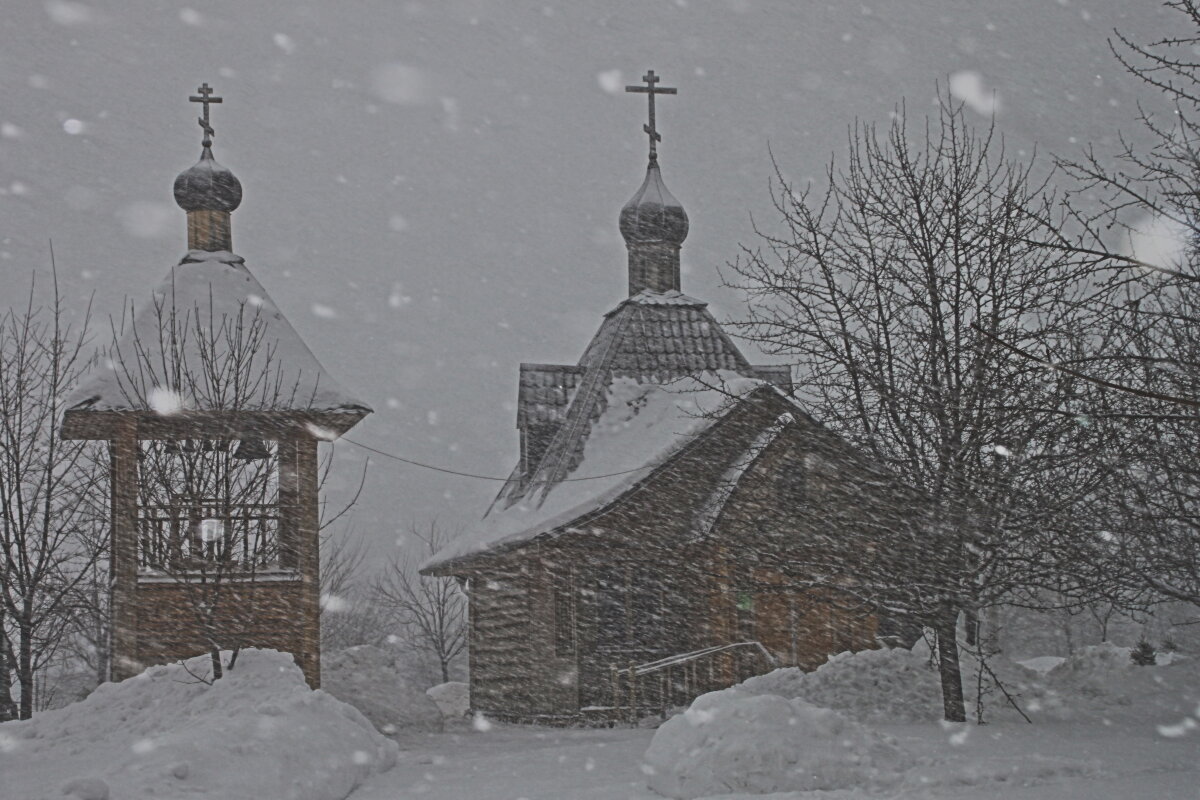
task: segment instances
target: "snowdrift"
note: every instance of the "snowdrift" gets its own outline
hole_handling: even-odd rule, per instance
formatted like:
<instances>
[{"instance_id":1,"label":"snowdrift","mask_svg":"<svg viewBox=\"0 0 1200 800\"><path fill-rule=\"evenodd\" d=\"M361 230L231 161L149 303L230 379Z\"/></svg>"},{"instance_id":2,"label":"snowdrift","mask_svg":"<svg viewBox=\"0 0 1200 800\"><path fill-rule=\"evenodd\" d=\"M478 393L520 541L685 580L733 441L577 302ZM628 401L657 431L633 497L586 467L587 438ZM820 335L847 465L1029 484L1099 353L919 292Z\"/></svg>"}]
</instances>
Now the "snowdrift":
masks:
<instances>
[{"instance_id":1,"label":"snowdrift","mask_svg":"<svg viewBox=\"0 0 1200 800\"><path fill-rule=\"evenodd\" d=\"M78 800L138 800L142 798L278 798L282 800L342 800L371 774L391 769L397 759L397 745L378 733L360 712L323 691L311 691L290 655L271 650L243 650L227 675L209 685L192 676L208 674L208 657L193 659L185 665L157 666L121 683L105 683L82 702L23 721L0 724L0 797L27 800L74 798Z\"/></svg>"},{"instance_id":2,"label":"snowdrift","mask_svg":"<svg viewBox=\"0 0 1200 800\"><path fill-rule=\"evenodd\" d=\"M834 655L817 670L807 673L795 667L783 668L747 680L740 685L747 693L768 694L804 700L816 705L836 710L859 722L932 722L943 718L940 684L936 671L930 668L927 657L906 649L880 649Z\"/></svg>"},{"instance_id":3,"label":"snowdrift","mask_svg":"<svg viewBox=\"0 0 1200 800\"><path fill-rule=\"evenodd\" d=\"M435 702L407 678L394 655L379 647L362 645L326 654L322 659L322 688L334 697L359 709L381 732L390 734L403 730L441 732L442 728L442 714Z\"/></svg>"},{"instance_id":4,"label":"snowdrift","mask_svg":"<svg viewBox=\"0 0 1200 800\"><path fill-rule=\"evenodd\" d=\"M736 687L700 696L687 711L665 722L656 732L644 757L649 787L666 797L687 799L732 793L766 794L771 792L882 788L900 782L911 759L886 736L866 728L829 709L816 707L805 701L767 694L753 694Z\"/></svg>"},{"instance_id":5,"label":"snowdrift","mask_svg":"<svg viewBox=\"0 0 1200 800\"><path fill-rule=\"evenodd\" d=\"M1130 648L1104 643L1081 648L1045 674L1043 690L1036 703L1050 717L1066 720L1092 718L1109 722L1132 721L1145 718L1175 722L1190 715L1200 722L1200 664L1195 659L1172 654L1161 654L1157 665L1139 666L1131 663Z\"/></svg>"},{"instance_id":6,"label":"snowdrift","mask_svg":"<svg viewBox=\"0 0 1200 800\"><path fill-rule=\"evenodd\" d=\"M944 718L939 674L931 664L929 647L921 640L911 649L879 649L833 655L815 671L807 673L797 668L782 668L747 680L740 685L747 692L803 699L816 705L831 708L856 721L870 723L903 723L936 722ZM1025 711L1047 708L1046 689L1040 684L1038 673L1000 656L988 660L988 666ZM1022 719L996 686L991 674L984 672L985 720ZM969 719L973 719L978 675L978 662L965 650L960 650L960 665Z\"/></svg>"},{"instance_id":7,"label":"snowdrift","mask_svg":"<svg viewBox=\"0 0 1200 800\"><path fill-rule=\"evenodd\" d=\"M468 715L470 708L470 692L468 683L452 681L436 685L426 690L426 694L436 703L443 716L447 719L460 720Z\"/></svg>"},{"instance_id":8,"label":"snowdrift","mask_svg":"<svg viewBox=\"0 0 1200 800\"><path fill-rule=\"evenodd\" d=\"M949 791L976 786L1008 787L1056 783L1099 776L1104 766L1093 757L1022 751L997 756L976 731L1002 730L940 723L942 706L938 674L929 664L929 649L920 645L912 650L879 650L839 654L810 674L788 667L749 680L730 689L700 696L687 711L660 726L644 756L649 787L670 798L691 798L842 789L860 796L892 791L920 798L939 786ZM1140 667L1130 662L1128 649L1102 645L1082 649L1042 675L999 656L988 663L1036 724L1030 727L997 691L986 697L986 718L1012 725L1008 730L1021 733L1013 742L1054 730L1153 730L1157 743L1200 737L1200 668L1194 660L1177 656L1164 665ZM971 720L978 664L964 651L962 669ZM903 749L874 727L906 722ZM972 753L967 760L952 754L956 749ZM1085 725L1060 727L1071 720Z\"/></svg>"}]
</instances>

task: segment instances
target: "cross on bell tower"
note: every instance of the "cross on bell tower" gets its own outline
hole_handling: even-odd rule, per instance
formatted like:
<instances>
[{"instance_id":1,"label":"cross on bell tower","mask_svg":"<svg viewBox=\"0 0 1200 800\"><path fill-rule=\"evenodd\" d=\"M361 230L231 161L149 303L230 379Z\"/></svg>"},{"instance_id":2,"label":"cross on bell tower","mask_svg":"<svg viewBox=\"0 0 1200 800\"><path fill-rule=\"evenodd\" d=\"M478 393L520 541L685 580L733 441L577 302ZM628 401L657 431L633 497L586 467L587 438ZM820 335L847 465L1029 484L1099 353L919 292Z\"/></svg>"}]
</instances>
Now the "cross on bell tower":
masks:
<instances>
[{"instance_id":1,"label":"cross on bell tower","mask_svg":"<svg viewBox=\"0 0 1200 800\"><path fill-rule=\"evenodd\" d=\"M189 96L189 101L203 104L203 116L198 121L204 132L203 147L211 147L214 131L210 123L210 104L224 102L222 97L212 96L213 90L206 82L197 90L200 96Z\"/></svg>"},{"instance_id":2,"label":"cross on bell tower","mask_svg":"<svg viewBox=\"0 0 1200 800\"><path fill-rule=\"evenodd\" d=\"M650 148L649 155L650 163L657 162L656 143L663 139L656 129L655 112L655 94L677 94L677 88L661 87L656 86L660 79L653 70L649 70L642 80L648 85L644 86L631 85L625 87L625 92L640 93L648 93L648 100L649 122L643 126L644 132L648 134Z\"/></svg>"},{"instance_id":3,"label":"cross on bell tower","mask_svg":"<svg viewBox=\"0 0 1200 800\"><path fill-rule=\"evenodd\" d=\"M232 172L215 161L211 148L214 132L210 122L210 104L224 102L222 97L213 96L213 89L205 82L188 101L203 104L203 116L197 120L204 132L200 162L178 175L174 187L175 201L187 212L188 226L188 250L232 251L230 214L239 206L242 198L242 186Z\"/></svg>"}]
</instances>

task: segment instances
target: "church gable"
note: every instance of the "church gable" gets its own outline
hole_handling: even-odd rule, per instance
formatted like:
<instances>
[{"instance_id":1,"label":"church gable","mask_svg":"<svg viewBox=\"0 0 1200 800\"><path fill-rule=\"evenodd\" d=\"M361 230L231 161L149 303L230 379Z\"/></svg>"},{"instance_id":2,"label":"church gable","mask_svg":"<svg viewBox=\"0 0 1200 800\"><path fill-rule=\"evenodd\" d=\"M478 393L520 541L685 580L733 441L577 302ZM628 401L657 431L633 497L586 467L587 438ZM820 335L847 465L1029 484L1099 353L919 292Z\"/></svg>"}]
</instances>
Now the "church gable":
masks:
<instances>
[{"instance_id":1,"label":"church gable","mask_svg":"<svg viewBox=\"0 0 1200 800\"><path fill-rule=\"evenodd\" d=\"M761 390L778 395L756 379L748 379L729 373L711 373L695 378L684 378L667 385L642 383L633 378L616 378L604 389L601 414L589 425L589 435L580 439L581 453L578 469L569 475L577 480L560 481L543 493L531 492L504 505L499 499L474 531L454 541L426 567L444 570L451 563L509 549L542 536L573 529L576 521L613 503L690 448L744 401L737 399Z\"/></svg>"}]
</instances>

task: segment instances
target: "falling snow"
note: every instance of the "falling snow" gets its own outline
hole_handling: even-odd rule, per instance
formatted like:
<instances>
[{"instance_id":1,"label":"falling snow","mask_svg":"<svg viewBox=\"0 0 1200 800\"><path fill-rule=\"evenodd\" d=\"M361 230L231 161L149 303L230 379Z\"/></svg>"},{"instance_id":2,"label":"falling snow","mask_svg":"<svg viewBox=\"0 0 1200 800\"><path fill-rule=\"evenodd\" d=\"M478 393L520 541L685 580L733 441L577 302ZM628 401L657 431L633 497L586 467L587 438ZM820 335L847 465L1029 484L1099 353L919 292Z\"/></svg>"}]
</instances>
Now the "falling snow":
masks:
<instances>
[{"instance_id":1,"label":"falling snow","mask_svg":"<svg viewBox=\"0 0 1200 800\"><path fill-rule=\"evenodd\" d=\"M46 505L40 482L15 478L9 467L52 452L0 440L0 721L13 716L21 697L19 642L31 642L30 720L0 722L0 800L280 797L308 800L423 798L858 798L1194 798L1200 771L1200 669L1193 469L1195 359L1125 323L1114 337L1062 332L1082 349L1117 342L1118 383L1165 362L1172 428L1148 424L1164 407L1111 394L1095 404L1082 377L1052 410L1069 433L1045 447L1026 423L1038 409L1005 405L1002 425L964 429L928 447L980 468L959 523L974 534L995 514L1015 538L956 539L963 553L928 553L929 567L1026 555L1038 577L970 603L956 595L946 640L957 642L967 722L947 722L935 635L873 582L906 580L887 548L897 529L924 534L925 495L938 478L896 463L877 436L919 434L957 399L873 419L871 431L846 424L880 387L815 366L812 352L737 325L753 306L776 314L795 285L768 297L736 284L737 264L772 250L793 270L819 254L795 245L775 206L821 202L828 178L847 171L846 133L905 119L916 136L934 100L962 104L964 120L1020 160L1098 157L1101 170L1131 170L1115 154L1192 155L1170 104L1111 56L1112 31L1138 44L1199 35L1159 2L1057 0L1016 10L950 0L913 3L583 2L275 4L36 1L4 8L5 98L0 138L0 409L11 432L12 319L58 290L70 331L89 323L86 379L43 410L48 430L69 408L116 430L141 411L140 435L224 414L224 365L183 381L175 362L235 352L246 329L221 327L221 311L260 321L264 345L247 360L260 383L287 395L288 426L258 436L224 426L199 449L255 463L293 437L317 448L321 492L299 497L295 471L275 470L272 486L293 500L253 506L175 492L164 522L138 497L127 517L143 532L172 527L181 587L211 586L214 547L236 530L271 538L312 501L312 573L284 560L221 585L253 617L270 586L296 588L295 609L321 610L321 636L304 647L322 682L314 691L290 654L252 647L219 653L226 675L214 680L210 655L160 666L121 655L130 644L221 650L184 615L169 636L108 628L110 577L161 590L168 578L110 553L108 457L122 451L97 439L98 480L69 463L53 476L96 488L87 514L60 521L73 538L37 591L23 597L25 555L12 538L11 486ZM1090 263L1085 296L1111 279L1130 282L1113 315L1129 321L1196 261L1195 168L1174 185L1136 186L1181 204L1094 219L1103 188L1056 173L1048 186L1076 204L1120 262ZM826 545L888 480L914 488L911 504L871 518L857 560L895 568L860 573L813 549L801 593L769 558L704 560L741 542L717 536L728 501L767 486L801 515L828 515L812 536ZM1079 554L1120 552L1129 570L1098 594L1054 594L1072 570L1050 560L1048 540L1116 495L1103 483L1046 506L1027 505L1005 478L1023 470L1056 487L1055 465L1083 442L1107 453L1095 463L1132 481L1121 517L1089 519ZM653 302L692 308L704 297L713 316L668 337L641 332L642 348L605 379L584 419L563 415L586 381L575 362L597 325L612 325L636 263L683 281ZM738 452L713 459L720 491L685 482L652 512L694 534L685 544L638 553L645 520L622 520L614 498L648 493L649 478L697 439L768 395L780 404ZM617 213L645 175L648 135L691 224L680 262L662 261L669 236L627 253ZM213 224L213 208L179 209L170 179L194 161L209 123L215 154L245 185L224 250L189 250L189 234ZM872 469L848 482L843 461L809 449L781 467L772 443L803 426L832 435ZM830 249L832 285L866 309L897 293L895 285L854 286ZM551 444L587 427L556 481L531 469ZM1037 382L1054 386L1062 366L1101 371L1112 351L1029 367ZM416 610L387 597L379 580L391 561L418 586ZM998 329L1039 357L1035 310L1024 308ZM714 344L734 335L752 365L703 372ZM646 96L625 94L651 68L679 94L655 95L655 128L647 128ZM719 657L668 646L682 628L742 650ZM720 564L701 591L663 581L668 567ZM502 568L418 577L417 569L488 554ZM866 641L846 645L849 623L821 598L855 597L854 625L874 628ZM1130 453L1151 440L1172 451L1171 469L1138 463ZM621 529L586 562L561 555L599 540L604 523ZM1187 343L1197 312L1183 305L1166 328ZM542 483L510 505L503 489L522 475ZM223 99L207 111L186 99L205 82ZM841 393L837 414L813 415L822 392ZM46 616L36 636L16 624L24 608ZM611 693L583 709L579 687L589 681ZM668 357L692 358L685 379L658 368ZM802 329L851 347L823 318ZM158 314L169 306L187 318L168 335ZM106 659L135 677L102 683ZM775 525L755 499L747 525ZM44 609L63 585L70 614ZM1182 517L1183 536L1146 537ZM663 621L686 592L690 617ZM909 623L904 635L878 626L892 615ZM775 387L780 369L796 381L794 394ZM347 436L339 423L377 410ZM872 323L901 338L899 318ZM675 352L694 331L700 351ZM238 402L236 414L279 408ZM145 477L145 455L123 467ZM151 536L129 544L143 560ZM743 480L755 465L770 481ZM448 639L461 647L438 664Z\"/></svg>"}]
</instances>

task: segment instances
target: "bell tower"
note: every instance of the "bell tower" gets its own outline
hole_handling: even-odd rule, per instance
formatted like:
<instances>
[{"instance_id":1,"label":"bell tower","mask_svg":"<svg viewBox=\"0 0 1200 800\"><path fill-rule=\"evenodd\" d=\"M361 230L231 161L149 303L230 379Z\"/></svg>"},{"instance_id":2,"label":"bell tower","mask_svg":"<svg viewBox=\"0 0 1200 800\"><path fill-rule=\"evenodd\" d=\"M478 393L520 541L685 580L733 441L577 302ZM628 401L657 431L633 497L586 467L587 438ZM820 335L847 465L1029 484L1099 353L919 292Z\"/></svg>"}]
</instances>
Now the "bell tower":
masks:
<instances>
[{"instance_id":1,"label":"bell tower","mask_svg":"<svg viewBox=\"0 0 1200 800\"><path fill-rule=\"evenodd\" d=\"M201 160L175 179L174 197L187 216L188 252L139 308L68 401L62 424L64 438L107 441L110 488L112 680L122 680L152 665L210 653L214 674L223 668L221 653L250 646L290 651L313 688L320 684L318 467L318 443L338 438L372 410L348 393L322 367L242 259L233 253L230 217L242 200L241 182L213 157L209 104L222 102L205 83L191 100L204 105Z\"/></svg>"}]
</instances>

